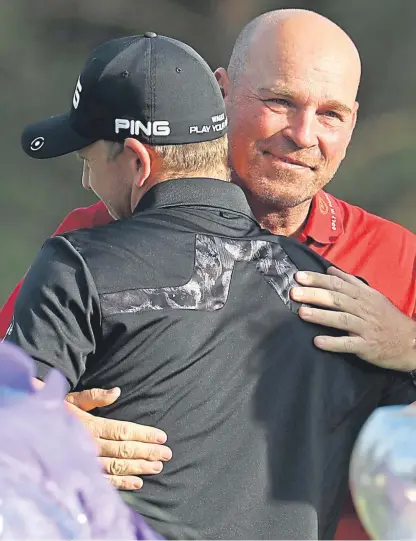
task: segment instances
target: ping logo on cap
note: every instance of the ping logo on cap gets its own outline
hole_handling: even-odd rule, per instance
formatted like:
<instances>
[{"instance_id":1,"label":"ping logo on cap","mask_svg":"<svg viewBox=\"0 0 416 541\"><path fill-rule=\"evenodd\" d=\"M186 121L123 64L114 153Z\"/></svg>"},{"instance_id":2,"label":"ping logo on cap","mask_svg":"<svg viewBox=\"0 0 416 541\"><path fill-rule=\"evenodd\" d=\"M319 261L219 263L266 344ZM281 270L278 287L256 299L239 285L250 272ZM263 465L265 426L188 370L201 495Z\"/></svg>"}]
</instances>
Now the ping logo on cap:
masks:
<instances>
[{"instance_id":1,"label":"ping logo on cap","mask_svg":"<svg viewBox=\"0 0 416 541\"><path fill-rule=\"evenodd\" d=\"M137 136L141 134L148 136L154 135L155 136L168 136L170 133L170 126L168 121L150 121L145 124L139 121L129 120L125 119L121 119L115 118L115 133L119 134L121 130L128 130L131 135L135 135Z\"/></svg>"}]
</instances>

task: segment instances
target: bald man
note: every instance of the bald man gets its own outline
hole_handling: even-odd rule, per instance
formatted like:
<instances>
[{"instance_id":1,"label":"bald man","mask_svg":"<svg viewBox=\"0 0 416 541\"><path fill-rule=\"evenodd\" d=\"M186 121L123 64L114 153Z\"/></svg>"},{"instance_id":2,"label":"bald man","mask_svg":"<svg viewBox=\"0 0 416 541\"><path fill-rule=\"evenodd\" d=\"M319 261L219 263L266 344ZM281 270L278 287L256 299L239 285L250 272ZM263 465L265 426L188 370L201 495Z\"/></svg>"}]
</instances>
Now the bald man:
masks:
<instances>
[{"instance_id":1,"label":"bald man","mask_svg":"<svg viewBox=\"0 0 416 541\"><path fill-rule=\"evenodd\" d=\"M234 182L242 187L256 216L265 227L277 234L296 235L302 231L313 197L331 180L344 157L356 122L358 106L356 100L361 68L359 55L350 38L334 23L317 14L298 10L286 10L264 14L251 22L243 31L236 43L227 72L220 68L216 72L219 83L223 90L230 117L230 156L234 174Z\"/></svg>"},{"instance_id":2,"label":"bald man","mask_svg":"<svg viewBox=\"0 0 416 541\"><path fill-rule=\"evenodd\" d=\"M245 28L236 42L228 70L217 69L217 78L223 90L230 121L230 156L234 174L234 181L242 187L258 220L272 232L296 237L335 264L349 272L364 277L372 287L368 287L350 275L334 270L327 277L311 274L297 280L308 288L293 289L292 296L325 309L299 311L302 318L345 330L344 338L316 337L315 344L323 349L354 352L366 360L383 366L408 371L416 367L414 343L415 325L411 318L415 312L416 298L414 274L416 251L414 236L403 228L374 216L335 198L321 190L332 178L344 157L355 125L358 107L356 97L360 76L360 60L354 45L346 34L332 22L315 13L298 10L283 10L268 13L256 19ZM83 217L90 215L93 226L111 219L98 203L90 210L82 211ZM119 470L125 475L130 471L121 458ZM357 404L345 405L345 420ZM103 221L96 221L99 209ZM129 456L140 458L134 452Z\"/></svg>"},{"instance_id":3,"label":"bald man","mask_svg":"<svg viewBox=\"0 0 416 541\"><path fill-rule=\"evenodd\" d=\"M233 169L233 181L243 189L256 217L264 227L276 234L294 236L341 268L365 278L374 290L340 271L330 270L331 276L320 277L312 275L297 280L309 288L295 288L292 292L293 298L331 310L302 310L300 315L306 319L346 331L345 338L318 337L315 342L317 346L327 350L355 353L365 360L381 366L410 372L416 368L416 324L412 319L416 311L416 293L415 274L416 244L414 235L404 228L337 199L322 191L333 177L345 156L357 119L358 104L356 98L362 69L357 49L347 34L331 21L313 12L301 10L279 10L264 14L248 24L236 41L228 69L219 68L216 73L226 101L229 118L230 161Z\"/></svg>"}]
</instances>

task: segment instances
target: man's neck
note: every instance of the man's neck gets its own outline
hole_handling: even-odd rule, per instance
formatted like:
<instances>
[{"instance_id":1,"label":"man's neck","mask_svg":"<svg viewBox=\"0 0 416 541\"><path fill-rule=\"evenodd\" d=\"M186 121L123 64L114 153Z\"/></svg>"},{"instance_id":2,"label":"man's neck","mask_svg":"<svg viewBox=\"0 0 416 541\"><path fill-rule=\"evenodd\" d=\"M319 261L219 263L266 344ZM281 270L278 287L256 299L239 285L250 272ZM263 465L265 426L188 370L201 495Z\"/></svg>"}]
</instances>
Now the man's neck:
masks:
<instances>
[{"instance_id":1,"label":"man's neck","mask_svg":"<svg viewBox=\"0 0 416 541\"><path fill-rule=\"evenodd\" d=\"M277 208L273 205L263 203L259 201L251 194L246 194L250 206L253 213L257 220L263 228L268 230L273 234L297 238L303 229L308 216L312 200L308 200L294 207Z\"/></svg>"}]
</instances>

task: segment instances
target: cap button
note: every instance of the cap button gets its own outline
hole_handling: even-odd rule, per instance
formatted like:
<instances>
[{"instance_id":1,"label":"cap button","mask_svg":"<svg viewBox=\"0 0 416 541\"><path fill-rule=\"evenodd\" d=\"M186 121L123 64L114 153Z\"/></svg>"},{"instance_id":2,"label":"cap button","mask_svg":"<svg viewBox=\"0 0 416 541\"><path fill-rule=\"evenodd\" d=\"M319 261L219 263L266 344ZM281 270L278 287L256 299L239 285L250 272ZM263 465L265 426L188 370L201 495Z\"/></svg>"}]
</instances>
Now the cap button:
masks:
<instances>
[{"instance_id":1,"label":"cap button","mask_svg":"<svg viewBox=\"0 0 416 541\"><path fill-rule=\"evenodd\" d=\"M144 37L150 38L154 38L158 36L157 35L155 32L145 32L144 35Z\"/></svg>"}]
</instances>

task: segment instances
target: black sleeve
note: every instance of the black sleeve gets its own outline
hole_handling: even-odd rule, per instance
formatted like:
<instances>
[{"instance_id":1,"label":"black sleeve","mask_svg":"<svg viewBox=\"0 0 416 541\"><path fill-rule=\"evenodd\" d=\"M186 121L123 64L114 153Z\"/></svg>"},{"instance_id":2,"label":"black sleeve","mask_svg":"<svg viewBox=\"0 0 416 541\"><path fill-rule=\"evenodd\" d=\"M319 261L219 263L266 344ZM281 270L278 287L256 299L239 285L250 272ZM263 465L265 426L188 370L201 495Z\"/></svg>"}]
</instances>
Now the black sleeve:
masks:
<instances>
[{"instance_id":1,"label":"black sleeve","mask_svg":"<svg viewBox=\"0 0 416 541\"><path fill-rule=\"evenodd\" d=\"M398 405L407 405L416 402L416 383L409 375L392 371L388 385L385 388L382 399L379 405L381 406Z\"/></svg>"},{"instance_id":2,"label":"black sleeve","mask_svg":"<svg viewBox=\"0 0 416 541\"><path fill-rule=\"evenodd\" d=\"M56 368L64 374L68 381L71 390L75 387L85 370L87 357L94 353L101 322L98 293L90 272L83 259L69 241L63 237L54 237L45 243L26 276L17 298L11 327L5 339L14 343L20 347L35 360L37 367L37 377L43 380L50 368Z\"/></svg>"}]
</instances>

